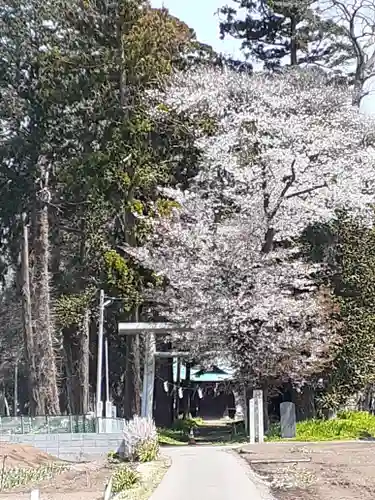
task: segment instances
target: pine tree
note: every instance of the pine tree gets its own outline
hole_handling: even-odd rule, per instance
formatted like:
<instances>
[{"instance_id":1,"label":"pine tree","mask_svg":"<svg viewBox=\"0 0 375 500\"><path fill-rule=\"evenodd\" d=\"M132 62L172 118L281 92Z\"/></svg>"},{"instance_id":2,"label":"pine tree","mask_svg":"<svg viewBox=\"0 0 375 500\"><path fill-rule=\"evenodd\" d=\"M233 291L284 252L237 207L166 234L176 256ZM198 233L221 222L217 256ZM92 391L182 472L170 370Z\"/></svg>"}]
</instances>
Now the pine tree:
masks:
<instances>
[{"instance_id":1,"label":"pine tree","mask_svg":"<svg viewBox=\"0 0 375 500\"><path fill-rule=\"evenodd\" d=\"M286 64L294 65L309 64L331 65L339 43L337 38L341 33L341 28L325 16L318 14L314 7L315 2L311 0L233 0L238 4L237 8L226 6L222 7L219 12L225 16L220 25L220 29L222 38L228 35L242 41L242 47L246 56L255 61L262 62L267 69L274 69Z\"/></svg>"}]
</instances>

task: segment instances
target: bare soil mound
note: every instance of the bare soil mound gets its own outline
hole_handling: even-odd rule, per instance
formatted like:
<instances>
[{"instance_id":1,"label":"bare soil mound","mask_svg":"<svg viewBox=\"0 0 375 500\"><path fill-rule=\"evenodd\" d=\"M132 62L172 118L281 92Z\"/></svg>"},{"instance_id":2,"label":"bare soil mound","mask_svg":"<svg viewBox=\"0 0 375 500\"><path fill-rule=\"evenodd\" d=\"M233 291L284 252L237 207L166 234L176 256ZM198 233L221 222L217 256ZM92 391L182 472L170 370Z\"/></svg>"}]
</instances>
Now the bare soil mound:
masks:
<instances>
[{"instance_id":1,"label":"bare soil mound","mask_svg":"<svg viewBox=\"0 0 375 500\"><path fill-rule=\"evenodd\" d=\"M38 449L28 445L4 443L0 442L0 468L3 468L3 463L6 469L15 468L35 468L53 462L57 462L58 459Z\"/></svg>"}]
</instances>

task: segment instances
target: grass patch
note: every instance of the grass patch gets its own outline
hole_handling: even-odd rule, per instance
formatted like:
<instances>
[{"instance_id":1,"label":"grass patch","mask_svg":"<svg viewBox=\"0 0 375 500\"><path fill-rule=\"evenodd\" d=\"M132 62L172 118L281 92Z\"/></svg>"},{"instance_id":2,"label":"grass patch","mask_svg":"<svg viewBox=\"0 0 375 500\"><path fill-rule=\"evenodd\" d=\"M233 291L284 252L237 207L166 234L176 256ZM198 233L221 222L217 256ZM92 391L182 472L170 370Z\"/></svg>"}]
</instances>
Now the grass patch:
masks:
<instances>
[{"instance_id":1,"label":"grass patch","mask_svg":"<svg viewBox=\"0 0 375 500\"><path fill-rule=\"evenodd\" d=\"M32 483L51 479L57 475L65 472L68 468L67 464L59 463L50 463L34 468L17 468L5 469L4 471L0 471L0 491L4 490L8 490Z\"/></svg>"},{"instance_id":2,"label":"grass patch","mask_svg":"<svg viewBox=\"0 0 375 500\"><path fill-rule=\"evenodd\" d=\"M158 438L160 446L171 446L186 445L189 440L189 433L191 429L195 430L204 425L204 421L199 418L178 418L173 424L172 428L162 428L158 429Z\"/></svg>"},{"instance_id":3,"label":"grass patch","mask_svg":"<svg viewBox=\"0 0 375 500\"><path fill-rule=\"evenodd\" d=\"M188 441L188 435L184 431L175 429L168 429L162 428L158 430L158 439L160 446L175 446L186 445Z\"/></svg>"},{"instance_id":4,"label":"grass patch","mask_svg":"<svg viewBox=\"0 0 375 500\"><path fill-rule=\"evenodd\" d=\"M366 412L344 411L339 413L336 418L327 420L314 419L298 422L296 429L296 438L292 439L295 441L325 441L346 440L367 439L375 436L375 416ZM276 424L271 427L266 439L269 441L282 441L281 434L280 424Z\"/></svg>"},{"instance_id":5,"label":"grass patch","mask_svg":"<svg viewBox=\"0 0 375 500\"><path fill-rule=\"evenodd\" d=\"M142 464L139 468L140 478L140 482L131 488L120 493L114 497L114 500L148 500L154 491L160 483L169 467L170 463L168 459L162 458L152 462Z\"/></svg>"},{"instance_id":6,"label":"grass patch","mask_svg":"<svg viewBox=\"0 0 375 500\"><path fill-rule=\"evenodd\" d=\"M116 469L112 477L113 482L112 485L112 491L115 493L121 492L132 488L139 483L140 479L140 475L138 471L134 467L127 465L122 465Z\"/></svg>"},{"instance_id":7,"label":"grass patch","mask_svg":"<svg viewBox=\"0 0 375 500\"><path fill-rule=\"evenodd\" d=\"M196 421L191 426L191 420L189 423L185 423L178 421L175 423L173 428L164 428L158 429L159 443L162 446L177 446L186 445L189 440L189 432L192 427L196 444L215 445L221 446L224 445L233 445L242 443L247 441L246 435L243 429L241 429L235 433L233 431L234 428L232 423L211 424L208 420L207 422L194 420Z\"/></svg>"},{"instance_id":8,"label":"grass patch","mask_svg":"<svg viewBox=\"0 0 375 500\"><path fill-rule=\"evenodd\" d=\"M200 418L180 418L174 421L172 428L174 428L173 429L182 431L186 433L187 433L192 429L196 429L200 427L200 426L204 426L205 424L204 420Z\"/></svg>"}]
</instances>

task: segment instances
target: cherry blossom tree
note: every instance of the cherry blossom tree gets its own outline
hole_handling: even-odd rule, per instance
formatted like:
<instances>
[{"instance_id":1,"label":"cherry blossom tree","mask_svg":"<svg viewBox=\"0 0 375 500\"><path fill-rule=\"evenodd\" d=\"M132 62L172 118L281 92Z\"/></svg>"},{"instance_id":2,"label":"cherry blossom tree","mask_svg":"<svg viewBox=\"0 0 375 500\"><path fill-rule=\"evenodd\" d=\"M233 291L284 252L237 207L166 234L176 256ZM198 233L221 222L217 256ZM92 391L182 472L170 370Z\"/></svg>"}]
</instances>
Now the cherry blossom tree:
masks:
<instances>
[{"instance_id":1,"label":"cherry blossom tree","mask_svg":"<svg viewBox=\"0 0 375 500\"><path fill-rule=\"evenodd\" d=\"M196 136L203 153L196 178L188 190L168 190L164 195L177 201L179 206L170 217L160 217L155 223L153 234L143 249L126 249L149 267L166 278L168 286L164 292L165 315L171 320L195 325L195 331L174 341L189 347L195 357L214 352L230 357L243 376L255 381L286 378L301 383L329 360L329 349L338 339L327 321L326 292L316 286L314 277L319 268L304 260L298 241L302 231L312 224L330 220L340 207L366 213L373 200L375 178L373 134L373 122L359 114L351 102L349 87L329 83L325 76L314 71L289 70L279 75L250 75L233 71L206 68L176 74L164 94L150 96L155 105L151 113L164 113L173 109L197 118L209 117L215 125L209 134Z\"/></svg>"},{"instance_id":2,"label":"cherry blossom tree","mask_svg":"<svg viewBox=\"0 0 375 500\"><path fill-rule=\"evenodd\" d=\"M316 4L316 12L318 16L329 17L333 22L330 27L334 29L334 34L336 39L335 66L339 66L348 73L353 84L353 92L352 99L354 105L360 106L362 99L371 93L371 86L370 81L375 75L375 52L374 48L375 36L375 5L373 0L319 0Z\"/></svg>"}]
</instances>

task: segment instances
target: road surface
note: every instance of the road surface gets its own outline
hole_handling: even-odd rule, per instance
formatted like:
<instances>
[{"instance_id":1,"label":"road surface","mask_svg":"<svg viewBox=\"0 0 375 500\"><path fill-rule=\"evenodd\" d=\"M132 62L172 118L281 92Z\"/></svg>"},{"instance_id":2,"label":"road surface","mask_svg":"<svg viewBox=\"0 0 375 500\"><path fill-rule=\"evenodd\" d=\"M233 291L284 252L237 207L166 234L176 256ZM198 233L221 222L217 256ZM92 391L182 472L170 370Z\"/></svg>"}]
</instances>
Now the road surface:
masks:
<instances>
[{"instance_id":1,"label":"road surface","mask_svg":"<svg viewBox=\"0 0 375 500\"><path fill-rule=\"evenodd\" d=\"M252 474L248 466L234 451L214 446L184 446L186 447L167 448L166 453L172 458L172 465L164 477L161 483L149 500L207 500L273 500L265 487L255 483L251 478Z\"/></svg>"}]
</instances>

